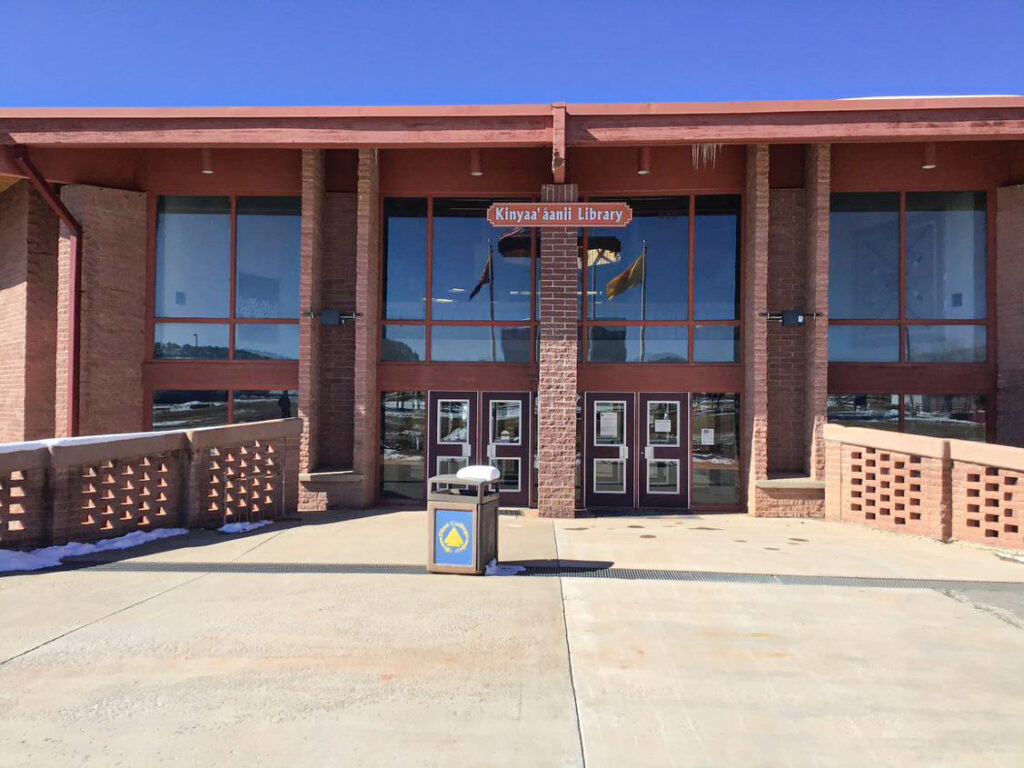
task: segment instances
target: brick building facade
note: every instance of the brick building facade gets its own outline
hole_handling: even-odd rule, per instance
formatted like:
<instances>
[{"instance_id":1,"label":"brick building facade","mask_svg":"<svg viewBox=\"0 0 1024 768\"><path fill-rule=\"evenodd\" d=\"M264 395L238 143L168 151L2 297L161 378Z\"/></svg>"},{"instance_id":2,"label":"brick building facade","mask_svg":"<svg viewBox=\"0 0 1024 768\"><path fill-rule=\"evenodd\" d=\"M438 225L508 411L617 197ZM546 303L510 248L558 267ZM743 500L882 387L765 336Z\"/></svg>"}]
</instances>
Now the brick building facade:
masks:
<instances>
[{"instance_id":1,"label":"brick building facade","mask_svg":"<svg viewBox=\"0 0 1024 768\"><path fill-rule=\"evenodd\" d=\"M1024 239L1024 98L968 98L752 104L335 109L0 110L0 441L227 423L298 414L304 421L300 458L303 509L419 502L428 476L469 463L493 462L502 469L504 502L554 516L640 509L745 510L758 515L822 515L826 422L1024 446L1019 400L1024 383ZM577 201L626 201L635 219L626 229L498 229L483 216L493 201Z\"/></svg>"}]
</instances>

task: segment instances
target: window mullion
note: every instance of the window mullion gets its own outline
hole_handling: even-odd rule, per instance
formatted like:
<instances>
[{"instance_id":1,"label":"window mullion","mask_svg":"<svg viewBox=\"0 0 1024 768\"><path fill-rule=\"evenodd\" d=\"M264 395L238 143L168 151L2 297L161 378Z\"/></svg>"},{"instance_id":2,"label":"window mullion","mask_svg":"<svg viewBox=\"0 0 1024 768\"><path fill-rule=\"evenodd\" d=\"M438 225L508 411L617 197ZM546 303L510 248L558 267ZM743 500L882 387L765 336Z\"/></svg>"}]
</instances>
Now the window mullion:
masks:
<instances>
[{"instance_id":1,"label":"window mullion","mask_svg":"<svg viewBox=\"0 0 1024 768\"><path fill-rule=\"evenodd\" d=\"M230 226L230 283L229 292L230 296L229 303L229 359L233 361L235 357L235 337L237 270L237 196L231 195ZM231 399L229 394L229 421L231 409Z\"/></svg>"}]
</instances>

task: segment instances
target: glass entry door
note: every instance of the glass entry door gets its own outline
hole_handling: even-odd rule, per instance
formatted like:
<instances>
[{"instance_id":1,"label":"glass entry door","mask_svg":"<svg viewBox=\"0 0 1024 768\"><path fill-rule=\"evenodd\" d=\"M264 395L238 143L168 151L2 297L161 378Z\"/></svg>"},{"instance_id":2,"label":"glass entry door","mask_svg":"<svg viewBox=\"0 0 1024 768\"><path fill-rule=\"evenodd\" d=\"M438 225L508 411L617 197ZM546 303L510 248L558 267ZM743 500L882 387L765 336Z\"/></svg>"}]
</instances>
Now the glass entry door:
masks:
<instances>
[{"instance_id":1,"label":"glass entry door","mask_svg":"<svg viewBox=\"0 0 1024 768\"><path fill-rule=\"evenodd\" d=\"M500 503L504 506L529 507L531 501L533 441L531 397L529 393L516 392L508 393L483 392L482 399L481 443L485 446L486 462L499 469L502 475L500 483Z\"/></svg>"},{"instance_id":2,"label":"glass entry door","mask_svg":"<svg viewBox=\"0 0 1024 768\"><path fill-rule=\"evenodd\" d=\"M587 393L585 397L585 448L584 499L586 508L633 508L637 504L634 497L635 427L635 397L633 393Z\"/></svg>"},{"instance_id":3,"label":"glass entry door","mask_svg":"<svg viewBox=\"0 0 1024 768\"><path fill-rule=\"evenodd\" d=\"M429 414L429 442L427 475L453 474L463 467L478 463L477 438L477 406L478 392L431 392Z\"/></svg>"},{"instance_id":4,"label":"glass entry door","mask_svg":"<svg viewBox=\"0 0 1024 768\"><path fill-rule=\"evenodd\" d=\"M687 507L688 451L688 401L686 393L650 394L639 395L639 416L640 474L638 486L640 507L683 509Z\"/></svg>"}]
</instances>

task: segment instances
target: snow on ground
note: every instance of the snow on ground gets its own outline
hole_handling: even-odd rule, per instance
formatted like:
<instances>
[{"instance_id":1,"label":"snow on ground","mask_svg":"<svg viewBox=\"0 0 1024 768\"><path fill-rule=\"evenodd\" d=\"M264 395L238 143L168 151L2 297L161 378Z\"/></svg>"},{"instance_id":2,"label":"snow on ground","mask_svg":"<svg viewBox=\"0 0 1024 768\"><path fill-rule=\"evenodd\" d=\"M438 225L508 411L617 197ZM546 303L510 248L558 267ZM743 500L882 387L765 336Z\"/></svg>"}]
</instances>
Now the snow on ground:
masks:
<instances>
[{"instance_id":1,"label":"snow on ground","mask_svg":"<svg viewBox=\"0 0 1024 768\"><path fill-rule=\"evenodd\" d=\"M497 563L496 559L493 559L486 565L485 576L514 576L525 572L525 567L517 565L502 565Z\"/></svg>"},{"instance_id":2,"label":"snow on ground","mask_svg":"<svg viewBox=\"0 0 1024 768\"><path fill-rule=\"evenodd\" d=\"M189 530L182 528L167 528L148 531L135 531L119 537L101 540L94 543L87 543L72 542L67 544L42 548L26 552L18 551L0 550L0 572L23 571L30 571L59 566L64 558L86 555L108 551L127 549L160 539L187 534Z\"/></svg>"},{"instance_id":3,"label":"snow on ground","mask_svg":"<svg viewBox=\"0 0 1024 768\"><path fill-rule=\"evenodd\" d=\"M262 521L233 523L227 524L217 529L218 532L226 534L245 533L272 524L271 520L260 520Z\"/></svg>"}]
</instances>

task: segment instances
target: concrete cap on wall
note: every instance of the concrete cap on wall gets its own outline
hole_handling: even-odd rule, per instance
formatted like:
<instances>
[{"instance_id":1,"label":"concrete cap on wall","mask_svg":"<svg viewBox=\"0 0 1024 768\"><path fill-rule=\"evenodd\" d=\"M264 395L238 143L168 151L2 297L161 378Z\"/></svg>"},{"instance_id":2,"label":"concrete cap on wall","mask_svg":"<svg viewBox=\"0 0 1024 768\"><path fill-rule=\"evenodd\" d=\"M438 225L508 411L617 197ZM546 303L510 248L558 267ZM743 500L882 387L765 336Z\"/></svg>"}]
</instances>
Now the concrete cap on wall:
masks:
<instances>
[{"instance_id":1,"label":"concrete cap on wall","mask_svg":"<svg viewBox=\"0 0 1024 768\"><path fill-rule=\"evenodd\" d=\"M49 451L45 441L18 443L0 446L0 475L5 475L15 471L33 470L47 467L49 463Z\"/></svg>"},{"instance_id":2,"label":"concrete cap on wall","mask_svg":"<svg viewBox=\"0 0 1024 768\"><path fill-rule=\"evenodd\" d=\"M186 448L185 432L177 431L165 432L143 433L120 435L104 435L70 438L49 441L49 449L54 466L76 466L99 463L103 461L134 459L143 456L153 456L182 450Z\"/></svg>"},{"instance_id":3,"label":"concrete cap on wall","mask_svg":"<svg viewBox=\"0 0 1024 768\"><path fill-rule=\"evenodd\" d=\"M229 446L259 440L267 440L300 437L302 430L302 420L297 417L286 419L280 419L190 430L186 434L192 450L205 449L217 446Z\"/></svg>"},{"instance_id":4,"label":"concrete cap on wall","mask_svg":"<svg viewBox=\"0 0 1024 768\"><path fill-rule=\"evenodd\" d=\"M949 457L949 441L944 439L869 428L847 427L835 424L827 424L824 429L825 440L881 450L941 459Z\"/></svg>"},{"instance_id":5,"label":"concrete cap on wall","mask_svg":"<svg viewBox=\"0 0 1024 768\"><path fill-rule=\"evenodd\" d=\"M956 461L985 465L1024 472L1024 448L1001 445L960 440L950 440L951 458Z\"/></svg>"}]
</instances>

